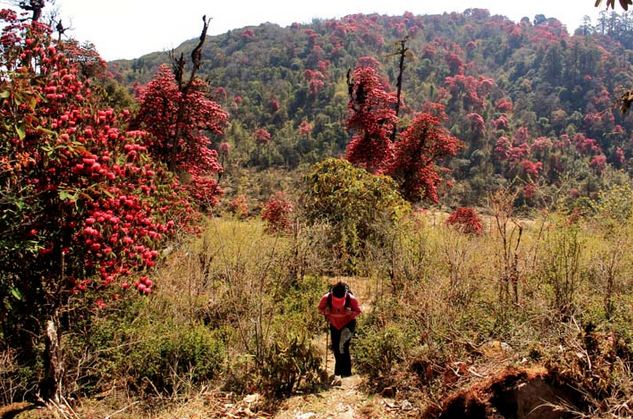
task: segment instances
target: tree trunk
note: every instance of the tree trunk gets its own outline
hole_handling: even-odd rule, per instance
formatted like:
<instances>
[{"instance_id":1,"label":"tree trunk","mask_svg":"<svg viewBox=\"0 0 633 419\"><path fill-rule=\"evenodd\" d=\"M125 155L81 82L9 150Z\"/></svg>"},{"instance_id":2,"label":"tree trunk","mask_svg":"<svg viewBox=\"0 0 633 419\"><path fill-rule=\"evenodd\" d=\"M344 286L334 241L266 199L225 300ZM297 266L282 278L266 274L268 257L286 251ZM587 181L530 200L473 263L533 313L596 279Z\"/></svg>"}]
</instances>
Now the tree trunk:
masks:
<instances>
[{"instance_id":1,"label":"tree trunk","mask_svg":"<svg viewBox=\"0 0 633 419\"><path fill-rule=\"evenodd\" d=\"M45 348L44 359L45 375L43 380L40 385L40 395L45 400L52 400L58 403L61 401L62 389L62 382L63 368L61 355L60 340L58 333L58 329L59 319L55 313L46 321L45 338Z\"/></svg>"}]
</instances>

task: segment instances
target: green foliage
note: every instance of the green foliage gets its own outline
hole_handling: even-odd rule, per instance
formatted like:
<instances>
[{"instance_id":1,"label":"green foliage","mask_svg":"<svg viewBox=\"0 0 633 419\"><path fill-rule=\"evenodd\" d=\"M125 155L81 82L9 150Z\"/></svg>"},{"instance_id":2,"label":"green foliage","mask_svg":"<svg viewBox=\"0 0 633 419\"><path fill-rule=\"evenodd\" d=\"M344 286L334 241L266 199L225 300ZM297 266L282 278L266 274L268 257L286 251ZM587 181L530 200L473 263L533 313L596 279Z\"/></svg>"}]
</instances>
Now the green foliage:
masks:
<instances>
[{"instance_id":1,"label":"green foliage","mask_svg":"<svg viewBox=\"0 0 633 419\"><path fill-rule=\"evenodd\" d=\"M158 331L152 330L149 336L138 336L144 340L128 358L130 375L138 380L136 384L141 388L150 389L146 386L149 382L161 392L172 392L184 376L192 384L199 384L212 379L220 372L224 358L224 347L215 334L202 325L189 326Z\"/></svg>"},{"instance_id":2,"label":"green foliage","mask_svg":"<svg viewBox=\"0 0 633 419\"><path fill-rule=\"evenodd\" d=\"M280 306L280 312L275 322L276 329L281 330L288 330L290 324L297 330L301 330L308 333L317 334L321 332L324 323L322 315L314 308L318 306L318 304L327 287L327 283L323 278L315 276L309 275L301 279L293 286L288 287L284 293L283 300Z\"/></svg>"},{"instance_id":3,"label":"green foliage","mask_svg":"<svg viewBox=\"0 0 633 419\"><path fill-rule=\"evenodd\" d=\"M31 391L41 378L40 376L42 367L41 358L32 360L31 365L20 365L17 359L15 350L8 349L6 350L0 350L0 405L8 405L14 402L18 402L24 398L23 394L27 394Z\"/></svg>"},{"instance_id":4,"label":"green foliage","mask_svg":"<svg viewBox=\"0 0 633 419\"><path fill-rule=\"evenodd\" d=\"M289 333L277 337L266 352L261 373L261 387L264 391L277 397L288 396L294 391L300 389L313 389L320 381L322 375L321 362L321 356L306 337L302 337Z\"/></svg>"},{"instance_id":5,"label":"green foliage","mask_svg":"<svg viewBox=\"0 0 633 419\"><path fill-rule=\"evenodd\" d=\"M177 393L183 386L198 385L216 378L222 370L225 357L225 347L222 329L212 330L201 324L193 323L183 324L162 314L145 302L124 302L118 309L114 309L101 316L93 316L84 322L85 330L68 336L65 343L69 368L82 377L74 386L83 394L103 390L99 387L110 380L124 379L129 390L142 394L164 394Z\"/></svg>"},{"instance_id":6,"label":"green foliage","mask_svg":"<svg viewBox=\"0 0 633 419\"><path fill-rule=\"evenodd\" d=\"M375 379L388 376L394 366L400 362L404 361L414 347L415 342L410 331L405 329L401 324L396 323L390 324L384 327L372 326L360 322L358 329L358 334L353 343L355 359L355 365L359 372L369 375L370 378Z\"/></svg>"},{"instance_id":7,"label":"green foliage","mask_svg":"<svg viewBox=\"0 0 633 419\"><path fill-rule=\"evenodd\" d=\"M623 227L623 225L629 222L633 213L633 189L630 184L623 184L619 185L614 185L600 192L597 201L592 204L592 208L595 215L595 220L601 227L605 229L604 233L608 235Z\"/></svg>"},{"instance_id":8,"label":"green foliage","mask_svg":"<svg viewBox=\"0 0 633 419\"><path fill-rule=\"evenodd\" d=\"M381 241L383 226L393 226L406 214L410 211L410 205L398 194L396 183L389 177L372 175L364 169L356 168L350 163L341 159L327 159L313 167L306 177L306 189L303 199L306 218L310 224L325 223L332 226L332 234L331 243L338 257L353 263L354 259L359 256L367 241Z\"/></svg>"}]
</instances>

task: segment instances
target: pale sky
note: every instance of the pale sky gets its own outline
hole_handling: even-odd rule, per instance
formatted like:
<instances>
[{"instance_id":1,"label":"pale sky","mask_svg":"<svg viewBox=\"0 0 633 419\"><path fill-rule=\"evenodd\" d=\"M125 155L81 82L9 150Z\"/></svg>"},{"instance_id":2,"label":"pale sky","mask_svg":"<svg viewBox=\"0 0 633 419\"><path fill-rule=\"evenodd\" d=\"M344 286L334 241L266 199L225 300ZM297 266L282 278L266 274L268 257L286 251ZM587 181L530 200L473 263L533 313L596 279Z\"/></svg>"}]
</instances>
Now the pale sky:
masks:
<instances>
[{"instance_id":1,"label":"pale sky","mask_svg":"<svg viewBox=\"0 0 633 419\"><path fill-rule=\"evenodd\" d=\"M333 18L355 13L376 13L394 15L402 15L406 10L417 14L433 14L456 11L461 12L468 8L482 8L490 10L491 14L502 14L516 21L525 16L533 18L535 14L541 14L561 20L571 33L579 26L583 16L588 14L595 21L599 10L593 6L595 0L391 0L214 0L56 0L55 4L59 9L65 24L71 23L73 37L81 41L92 41L104 59L134 58L150 52L168 50L177 46L186 40L197 37L201 28L201 15L213 17L209 31L210 35L223 33L231 29L268 22L286 26L294 22L307 23L314 18ZM1 5L7 1L0 0Z\"/></svg>"}]
</instances>

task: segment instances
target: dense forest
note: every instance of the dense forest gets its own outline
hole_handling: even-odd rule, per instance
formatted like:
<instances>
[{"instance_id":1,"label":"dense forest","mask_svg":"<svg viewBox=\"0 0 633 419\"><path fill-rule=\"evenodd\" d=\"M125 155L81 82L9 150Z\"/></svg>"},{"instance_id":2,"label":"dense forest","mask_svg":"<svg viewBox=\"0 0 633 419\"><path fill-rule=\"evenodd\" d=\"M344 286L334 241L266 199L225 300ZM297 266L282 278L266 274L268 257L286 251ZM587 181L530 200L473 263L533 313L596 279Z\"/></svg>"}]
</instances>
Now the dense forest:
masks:
<instances>
[{"instance_id":1,"label":"dense forest","mask_svg":"<svg viewBox=\"0 0 633 419\"><path fill-rule=\"evenodd\" d=\"M226 136L234 163L249 167L281 167L289 169L343 153L349 137L345 127L347 100L346 72L360 65L373 65L395 86L398 73L398 41L406 38L407 54L403 76L404 114L409 116L436 103L445 105L449 130L465 144L450 164L455 182L450 203L483 204L482 197L499 186L510 184L523 190L520 200L529 206L544 206L569 197L594 196L605 183L617 177L616 171L630 172L632 120L618 111L616 103L622 89L631 85L633 74L630 61L633 31L631 14L603 11L598 23L586 19L572 36L558 20L539 15L516 23L478 8L463 12L431 16L350 15L339 20L315 20L309 24L295 24L285 29L271 23L245 28L209 38L203 54L202 74L215 88L213 96L231 112L231 123ZM170 62L167 53L153 53L131 61L117 61L110 65L119 80L130 86L150 80L160 64ZM180 45L177 52L192 50L193 40Z\"/></svg>"}]
</instances>

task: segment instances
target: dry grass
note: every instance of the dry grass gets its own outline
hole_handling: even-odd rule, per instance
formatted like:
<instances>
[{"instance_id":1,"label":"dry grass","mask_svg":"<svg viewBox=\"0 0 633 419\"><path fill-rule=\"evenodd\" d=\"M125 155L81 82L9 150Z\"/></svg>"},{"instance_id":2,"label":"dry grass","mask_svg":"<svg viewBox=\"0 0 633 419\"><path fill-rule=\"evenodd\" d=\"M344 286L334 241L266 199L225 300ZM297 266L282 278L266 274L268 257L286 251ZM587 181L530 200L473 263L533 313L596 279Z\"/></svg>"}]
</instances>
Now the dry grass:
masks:
<instances>
[{"instance_id":1,"label":"dry grass","mask_svg":"<svg viewBox=\"0 0 633 419\"><path fill-rule=\"evenodd\" d=\"M512 248L516 268L517 298L505 298L501 290L507 270L503 238L493 218L487 217L485 233L479 237L461 234L444 225L440 212L410 218L389 234L387 242L366 249L357 277L344 278L365 305L360 327L372 330L389 326L404 331L406 356L392 367L400 401L408 397L418 409L440 401L451 392L500 373L506 366L530 364L560 357L561 349L568 350L565 339L577 331L576 324L595 323L600 330L631 340L633 315L633 254L622 250L630 248L631 226L627 223L621 230L606 235L593 220L575 226L559 215L548 215L532 220L512 220L523 229L520 242ZM170 319L183 328L202 323L210 329L226 330L227 368L240 355L245 361L247 376L263 358L273 338L292 325L319 322L314 307L305 306L305 311L286 318L278 308L285 291L305 275L318 277L335 270L322 243L326 229L297 227L289 235L270 235L258 220L239 221L231 218L210 219L202 237L173 250L156 276L157 294L146 302L145 311L158 319ZM226 376L206 387L184 385L152 407L112 385L113 392L100 401L86 399L74 407L81 417L105 417L119 411L115 417L210 417L244 413L249 406L241 402L242 398L219 391ZM564 308L555 297L553 269L574 268L574 286ZM353 402L358 415L389 412L358 389ZM572 233L579 244L578 257L552 252L555 244L568 239ZM615 384L622 389L622 395L630 396L631 374L623 367ZM608 401L612 412L627 411L621 396ZM0 389L10 394L12 383L3 378ZM321 281L323 293L326 288L326 279ZM317 404L319 396L309 396Z\"/></svg>"}]
</instances>

